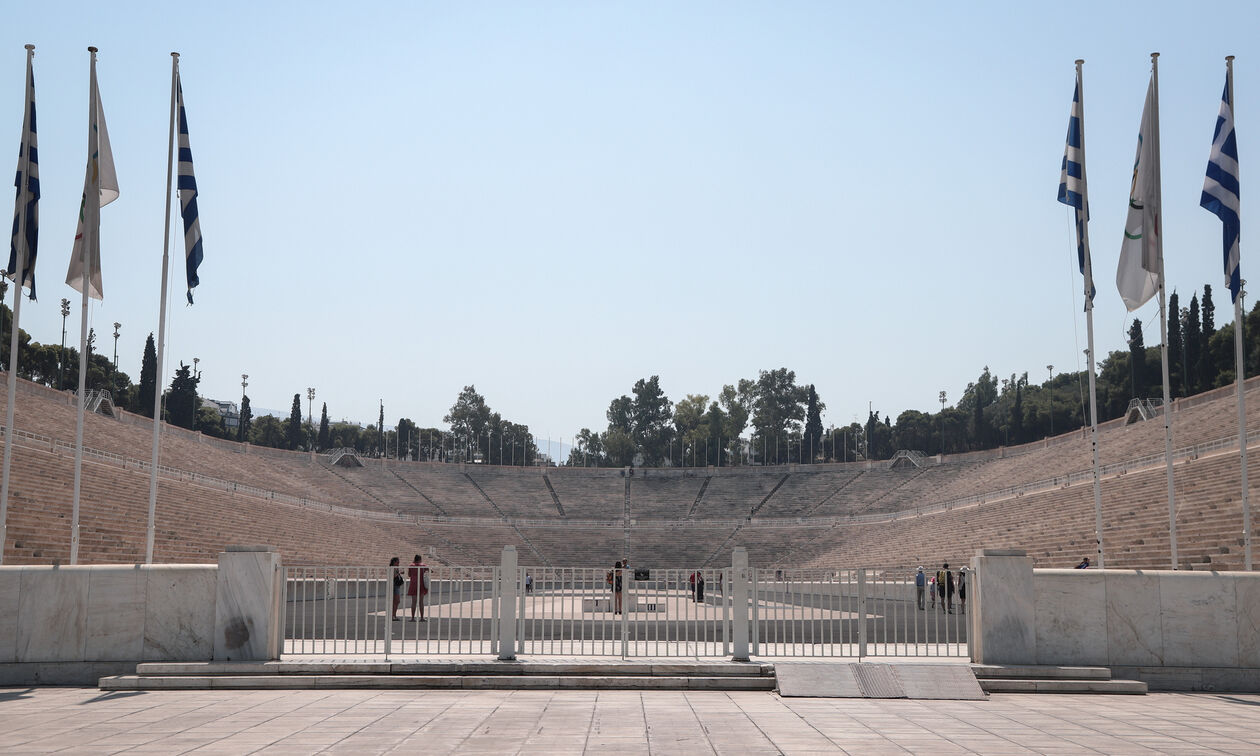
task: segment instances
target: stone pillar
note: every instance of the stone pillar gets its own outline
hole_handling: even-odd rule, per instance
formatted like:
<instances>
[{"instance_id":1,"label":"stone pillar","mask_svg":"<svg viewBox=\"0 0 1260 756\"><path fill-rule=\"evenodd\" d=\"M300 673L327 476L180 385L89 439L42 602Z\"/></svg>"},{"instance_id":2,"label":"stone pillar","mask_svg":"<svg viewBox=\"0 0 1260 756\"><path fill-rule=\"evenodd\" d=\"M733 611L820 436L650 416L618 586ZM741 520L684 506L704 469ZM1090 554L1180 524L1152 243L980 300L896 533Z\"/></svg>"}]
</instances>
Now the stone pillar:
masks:
<instances>
[{"instance_id":1,"label":"stone pillar","mask_svg":"<svg viewBox=\"0 0 1260 756\"><path fill-rule=\"evenodd\" d=\"M1025 551L1013 549L980 549L972 561L973 575L969 577L972 596L969 618L969 634L972 640L972 662L988 664L1036 664L1036 620L1032 564Z\"/></svg>"},{"instance_id":2,"label":"stone pillar","mask_svg":"<svg viewBox=\"0 0 1260 756\"><path fill-rule=\"evenodd\" d=\"M733 552L732 561L731 580L733 641L732 650L733 661L749 661L749 583L750 573L747 553L745 547L736 547Z\"/></svg>"},{"instance_id":3,"label":"stone pillar","mask_svg":"<svg viewBox=\"0 0 1260 756\"><path fill-rule=\"evenodd\" d=\"M517 584L519 575L517 554L514 545L508 545L503 548L500 568L499 611L498 656L499 660L509 661L515 659L516 635Z\"/></svg>"},{"instance_id":4,"label":"stone pillar","mask_svg":"<svg viewBox=\"0 0 1260 756\"><path fill-rule=\"evenodd\" d=\"M225 551L219 554L216 586L215 625L213 651L215 661L267 661L279 659L283 643L283 619L284 575L277 547L253 545L241 546L227 546Z\"/></svg>"}]
</instances>

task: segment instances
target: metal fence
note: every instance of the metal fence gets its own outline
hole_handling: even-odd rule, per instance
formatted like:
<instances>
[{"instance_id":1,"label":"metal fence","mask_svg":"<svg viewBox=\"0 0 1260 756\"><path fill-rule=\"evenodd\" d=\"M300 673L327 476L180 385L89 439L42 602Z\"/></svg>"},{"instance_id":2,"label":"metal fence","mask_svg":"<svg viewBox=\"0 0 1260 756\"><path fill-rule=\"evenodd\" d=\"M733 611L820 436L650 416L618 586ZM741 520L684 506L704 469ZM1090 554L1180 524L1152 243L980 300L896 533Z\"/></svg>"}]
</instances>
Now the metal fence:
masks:
<instances>
[{"instance_id":1,"label":"metal fence","mask_svg":"<svg viewBox=\"0 0 1260 756\"><path fill-rule=\"evenodd\" d=\"M749 654L761 657L864 657L877 656L960 657L970 655L963 593L916 592L913 570L735 570L731 569L615 571L596 568L514 567L428 567L428 595L406 565L396 572L404 581L396 612L394 605L394 568L386 567L286 567L285 654L330 656L501 655L500 636L513 639L505 645L516 653L542 656L719 658L733 655L737 596L747 605ZM508 615L510 636L501 636L501 612Z\"/></svg>"}]
</instances>

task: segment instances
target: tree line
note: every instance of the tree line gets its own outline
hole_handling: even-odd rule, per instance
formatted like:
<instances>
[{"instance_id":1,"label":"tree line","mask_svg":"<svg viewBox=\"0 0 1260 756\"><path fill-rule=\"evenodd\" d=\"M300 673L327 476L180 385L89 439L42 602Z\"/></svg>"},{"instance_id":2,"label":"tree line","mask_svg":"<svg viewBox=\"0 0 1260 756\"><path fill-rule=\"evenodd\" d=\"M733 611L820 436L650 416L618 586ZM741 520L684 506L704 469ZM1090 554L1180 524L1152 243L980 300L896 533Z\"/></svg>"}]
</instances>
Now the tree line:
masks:
<instances>
[{"instance_id":1,"label":"tree line","mask_svg":"<svg viewBox=\"0 0 1260 756\"><path fill-rule=\"evenodd\" d=\"M301 394L294 393L289 418L253 417L248 395L242 396L236 428L227 427L225 415L199 397L200 372L180 361L164 394L164 419L172 424L209 435L273 448L320 451L345 447L370 456L507 465L562 464L581 466L717 466L848 461L888 458L901 449L928 453L957 453L1025 443L1077 429L1088 423L1088 377L1085 371L1053 374L1035 384L1026 372L998 378L987 365L951 407L943 391L940 411L903 410L896 418L870 407L865 422L824 428L821 417L826 407L813 384L798 382L795 372L783 367L723 385L716 394L687 394L675 403L663 393L658 375L637 380L628 393L610 400L603 430L581 428L566 460L553 460L541 453L528 425L511 421L492 409L473 385L465 386L443 420L447 427L422 427L406 416L386 430L383 404L375 425L329 421L326 401L317 424L302 415ZM1233 322L1217 329L1210 285L1183 307L1175 290L1169 297L1168 342L1171 396L1179 398L1234 382ZM1101 360L1096 381L1100 422L1122 416L1131 399L1163 396L1159 345L1146 347L1140 318L1129 328L1127 349L1112 351ZM138 385L95 348L96 334L89 332L87 389L110 391L115 406L152 418L156 381L156 353L151 332L145 342ZM40 344L20 330L19 377L66 391L78 388L78 349ZM1258 302L1245 317L1245 374L1260 374L1260 306ZM12 321L9 306L0 304L0 367L7 368ZM9 286L0 280L0 298Z\"/></svg>"}]
</instances>

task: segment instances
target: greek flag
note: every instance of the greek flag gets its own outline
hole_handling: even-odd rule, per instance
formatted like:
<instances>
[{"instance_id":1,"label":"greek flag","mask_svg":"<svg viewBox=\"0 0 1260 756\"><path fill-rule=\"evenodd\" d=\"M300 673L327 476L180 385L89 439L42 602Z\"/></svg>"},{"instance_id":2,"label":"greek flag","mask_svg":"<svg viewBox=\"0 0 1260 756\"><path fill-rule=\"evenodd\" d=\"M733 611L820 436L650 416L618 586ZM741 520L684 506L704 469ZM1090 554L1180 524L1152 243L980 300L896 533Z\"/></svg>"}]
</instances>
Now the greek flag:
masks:
<instances>
[{"instance_id":1,"label":"greek flag","mask_svg":"<svg viewBox=\"0 0 1260 756\"><path fill-rule=\"evenodd\" d=\"M1074 93L1058 192L1058 201L1074 208L1077 237L1078 265L1084 277L1086 310L1091 309L1096 290L1092 280L1092 272L1090 268L1087 230L1088 210L1086 203L1086 179L1084 161L1083 113L1080 101L1080 83L1078 79Z\"/></svg>"},{"instance_id":2,"label":"greek flag","mask_svg":"<svg viewBox=\"0 0 1260 756\"><path fill-rule=\"evenodd\" d=\"M1219 217L1223 224L1223 243L1224 271L1233 299L1237 299L1240 289L1240 253L1239 249L1240 229L1239 169L1234 126L1232 115L1231 86L1232 73L1227 71L1227 78L1217 121L1201 198L1201 206Z\"/></svg>"},{"instance_id":3,"label":"greek flag","mask_svg":"<svg viewBox=\"0 0 1260 756\"><path fill-rule=\"evenodd\" d=\"M32 66L28 57L26 96L27 106L15 180L16 194L15 212L11 240L10 256L5 274L16 282L18 276L19 250L25 251L22 285L29 286L31 301L37 300L34 274L38 243L38 204L40 197L36 119L36 109ZM24 241L19 239L19 218L25 212Z\"/></svg>"},{"instance_id":4,"label":"greek flag","mask_svg":"<svg viewBox=\"0 0 1260 756\"><path fill-rule=\"evenodd\" d=\"M179 117L178 175L178 187L185 238L187 290L188 304L193 304L192 289L199 284L197 270L203 259L202 238L200 230L196 197L197 191L181 84L177 80L178 113Z\"/></svg>"}]
</instances>

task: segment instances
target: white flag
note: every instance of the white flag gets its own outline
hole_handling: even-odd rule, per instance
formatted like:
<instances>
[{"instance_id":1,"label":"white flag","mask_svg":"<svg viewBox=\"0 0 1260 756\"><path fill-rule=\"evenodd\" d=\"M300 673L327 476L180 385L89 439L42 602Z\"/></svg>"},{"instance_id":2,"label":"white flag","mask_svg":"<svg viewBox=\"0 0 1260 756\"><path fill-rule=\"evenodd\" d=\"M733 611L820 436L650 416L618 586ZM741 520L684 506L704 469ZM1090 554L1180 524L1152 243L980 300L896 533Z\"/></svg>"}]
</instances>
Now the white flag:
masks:
<instances>
[{"instance_id":1,"label":"white flag","mask_svg":"<svg viewBox=\"0 0 1260 756\"><path fill-rule=\"evenodd\" d=\"M1152 298L1158 289L1160 268L1159 237L1161 230L1158 139L1158 115L1154 104L1156 100L1155 81L1152 75L1143 111L1130 193L1128 213L1116 280L1118 289L1128 311L1136 310Z\"/></svg>"},{"instance_id":2,"label":"white flag","mask_svg":"<svg viewBox=\"0 0 1260 756\"><path fill-rule=\"evenodd\" d=\"M100 258L99 209L119 197L119 188L105 120L93 68L91 80L91 98L95 105L91 110L91 122L89 126L89 153L79 219L67 276L66 283L81 293L85 256L88 264L88 297L103 300Z\"/></svg>"}]
</instances>

